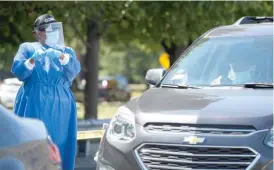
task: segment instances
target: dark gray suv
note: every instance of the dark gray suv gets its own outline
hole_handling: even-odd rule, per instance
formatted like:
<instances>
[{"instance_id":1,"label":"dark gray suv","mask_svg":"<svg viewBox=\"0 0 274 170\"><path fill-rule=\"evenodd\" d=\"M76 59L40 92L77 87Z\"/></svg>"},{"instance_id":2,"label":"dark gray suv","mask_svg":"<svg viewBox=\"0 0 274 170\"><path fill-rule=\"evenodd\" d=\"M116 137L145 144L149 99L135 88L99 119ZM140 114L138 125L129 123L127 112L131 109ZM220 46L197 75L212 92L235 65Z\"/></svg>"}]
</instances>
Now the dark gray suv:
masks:
<instances>
[{"instance_id":1,"label":"dark gray suv","mask_svg":"<svg viewBox=\"0 0 274 170\"><path fill-rule=\"evenodd\" d=\"M244 17L232 25L215 28L207 32L195 41L163 76L163 69L152 69L147 72L146 82L155 86L148 90L141 96L132 100L120 108L112 119L101 142L98 154L97 165L97 170L236 170L273 170L273 17Z\"/></svg>"}]
</instances>

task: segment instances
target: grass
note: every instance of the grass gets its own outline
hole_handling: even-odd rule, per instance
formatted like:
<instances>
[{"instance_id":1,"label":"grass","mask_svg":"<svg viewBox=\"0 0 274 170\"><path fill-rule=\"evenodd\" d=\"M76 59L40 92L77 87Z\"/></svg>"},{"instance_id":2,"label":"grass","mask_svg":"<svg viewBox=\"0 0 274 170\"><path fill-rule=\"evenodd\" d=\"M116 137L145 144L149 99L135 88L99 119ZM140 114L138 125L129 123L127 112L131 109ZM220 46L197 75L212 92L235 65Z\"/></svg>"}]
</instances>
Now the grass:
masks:
<instances>
[{"instance_id":1,"label":"grass","mask_svg":"<svg viewBox=\"0 0 274 170\"><path fill-rule=\"evenodd\" d=\"M125 103L119 102L103 102L98 105L98 119L108 119L112 117L116 112L119 107ZM132 92L132 98L137 97L141 95L145 89L145 85L141 85L137 84L139 85L130 85L130 88ZM84 106L82 103L78 102L77 105L77 113L78 119L83 119L84 117ZM76 95L80 95L82 94L78 94Z\"/></svg>"},{"instance_id":2,"label":"grass","mask_svg":"<svg viewBox=\"0 0 274 170\"><path fill-rule=\"evenodd\" d=\"M119 102L103 102L98 105L98 119L107 119L111 118L116 111L123 103ZM84 117L84 105L81 103L77 103L77 113L78 119L83 119Z\"/></svg>"}]
</instances>

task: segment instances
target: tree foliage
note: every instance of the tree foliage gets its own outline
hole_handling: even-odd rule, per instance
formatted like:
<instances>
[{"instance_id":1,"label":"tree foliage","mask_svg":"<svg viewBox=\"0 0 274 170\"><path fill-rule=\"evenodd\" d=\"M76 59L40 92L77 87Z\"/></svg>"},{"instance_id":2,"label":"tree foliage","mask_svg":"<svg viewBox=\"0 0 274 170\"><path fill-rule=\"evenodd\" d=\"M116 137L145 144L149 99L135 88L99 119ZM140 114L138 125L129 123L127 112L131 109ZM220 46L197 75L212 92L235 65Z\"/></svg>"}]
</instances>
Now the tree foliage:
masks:
<instances>
[{"instance_id":1,"label":"tree foliage","mask_svg":"<svg viewBox=\"0 0 274 170\"><path fill-rule=\"evenodd\" d=\"M66 42L84 53L87 39L87 19L97 20L100 28L99 34L108 45L115 46L118 44L129 44L137 48L141 47L140 50L149 52L162 50L161 43L164 39L169 47L173 43L179 46L187 46L189 42L194 40L205 31L217 26L231 24L243 16L257 16L272 15L273 10L273 6L272 2L256 1L251 2L245 1L226 1L222 2L214 1L172 1L174 2L164 1L157 2L139 1L100 1L95 1L87 2L83 1L57 2L50 1L48 2L1 2L0 17L0 31L1 47L0 52L2 61L6 61L6 58L2 55L15 50L21 42L35 40L31 34L32 24L36 17L43 13L51 13L55 15L57 19L63 22L65 31Z\"/></svg>"},{"instance_id":2,"label":"tree foliage","mask_svg":"<svg viewBox=\"0 0 274 170\"><path fill-rule=\"evenodd\" d=\"M149 46L153 43L159 43L164 39L182 45L186 45L189 40L194 40L205 31L217 26L225 25L234 23L238 19L244 16L273 16L273 6L272 2L267 2L227 1L222 2L214 1L180 1L182 2L175 1L171 2L167 1L155 2L149 2L143 1L141 2L135 2L131 4L130 8L124 17L124 19L117 28L117 31L112 34L117 35L117 32L123 32L122 36L116 38L123 41L131 41L133 37L138 37L138 39Z\"/></svg>"},{"instance_id":3,"label":"tree foliage","mask_svg":"<svg viewBox=\"0 0 274 170\"><path fill-rule=\"evenodd\" d=\"M65 35L68 45L77 39L78 48L85 52L83 47L86 41L87 23L88 18L98 21L100 29L99 33L108 44L112 43L115 45L118 43L138 45L144 44L146 50L159 50L161 47L160 41L165 40L170 44L172 42L179 45L187 45L189 41L193 41L200 35L207 30L213 27L222 25L231 24L243 16L256 16L273 15L273 2L255 1L250 2L246 1L226 1L222 2L214 1L162 1L158 2L138 1L93 1L87 2L83 1L57 2L52 1L46 2L25 2L1 2L0 16L1 46L6 45L17 47L20 42L33 40L31 34L32 24L36 17L43 13L53 13L57 18L64 23Z\"/></svg>"}]
</instances>

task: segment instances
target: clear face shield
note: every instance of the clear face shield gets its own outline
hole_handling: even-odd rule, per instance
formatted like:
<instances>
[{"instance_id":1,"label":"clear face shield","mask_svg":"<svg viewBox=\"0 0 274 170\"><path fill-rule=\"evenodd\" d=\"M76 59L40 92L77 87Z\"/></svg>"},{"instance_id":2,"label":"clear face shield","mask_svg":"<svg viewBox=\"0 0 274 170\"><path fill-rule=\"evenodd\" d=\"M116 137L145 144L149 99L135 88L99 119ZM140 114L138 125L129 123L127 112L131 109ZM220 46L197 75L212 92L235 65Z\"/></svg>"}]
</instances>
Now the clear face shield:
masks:
<instances>
[{"instance_id":1,"label":"clear face shield","mask_svg":"<svg viewBox=\"0 0 274 170\"><path fill-rule=\"evenodd\" d=\"M45 32L46 37L45 41L45 44L51 47L58 45L63 46L64 46L64 38L63 31L62 22L56 22L54 23L46 24L38 27L37 29L36 27L36 31Z\"/></svg>"}]
</instances>

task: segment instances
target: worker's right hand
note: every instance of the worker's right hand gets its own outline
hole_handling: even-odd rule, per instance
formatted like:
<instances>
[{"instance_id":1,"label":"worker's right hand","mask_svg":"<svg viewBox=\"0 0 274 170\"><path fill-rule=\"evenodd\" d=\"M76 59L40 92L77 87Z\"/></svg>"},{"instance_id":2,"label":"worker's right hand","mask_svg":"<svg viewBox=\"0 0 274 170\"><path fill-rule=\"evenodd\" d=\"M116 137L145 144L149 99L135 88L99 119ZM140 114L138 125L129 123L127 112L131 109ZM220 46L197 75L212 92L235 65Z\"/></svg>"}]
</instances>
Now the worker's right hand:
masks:
<instances>
[{"instance_id":1,"label":"worker's right hand","mask_svg":"<svg viewBox=\"0 0 274 170\"><path fill-rule=\"evenodd\" d=\"M42 57L44 53L44 50L43 52L40 48L39 50L35 51L31 58L29 59L34 60L36 60Z\"/></svg>"}]
</instances>

